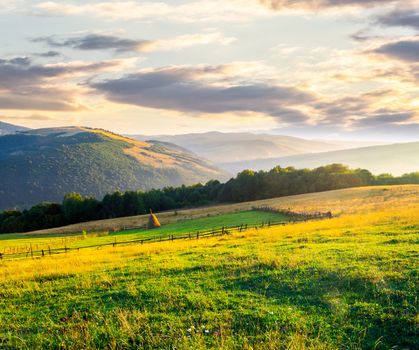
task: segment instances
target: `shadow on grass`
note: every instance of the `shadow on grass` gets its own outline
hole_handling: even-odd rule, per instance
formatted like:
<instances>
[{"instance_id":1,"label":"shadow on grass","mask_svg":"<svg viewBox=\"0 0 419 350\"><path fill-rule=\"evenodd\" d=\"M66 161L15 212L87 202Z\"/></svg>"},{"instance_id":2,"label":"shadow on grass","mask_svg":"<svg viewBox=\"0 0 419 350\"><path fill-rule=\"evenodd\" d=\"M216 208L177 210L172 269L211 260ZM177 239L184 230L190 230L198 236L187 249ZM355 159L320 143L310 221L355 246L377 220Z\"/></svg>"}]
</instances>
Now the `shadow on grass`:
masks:
<instances>
[{"instance_id":1,"label":"shadow on grass","mask_svg":"<svg viewBox=\"0 0 419 350\"><path fill-rule=\"evenodd\" d=\"M290 305L308 315L318 317L319 321L327 323L326 328L330 326L340 328L349 338L353 338L360 329L365 329L364 347L373 348L377 340L382 338L378 347L385 349L398 346L404 349L419 349L419 340L415 322L416 309L415 304L415 292L410 290L406 281L393 282L383 286L361 277L346 276L335 271L313 268L286 268L276 269L269 265L260 264L251 266L247 269L237 269L232 275L236 277L226 279L222 281L224 289L233 293L247 292L258 295L277 305Z\"/></svg>"}]
</instances>

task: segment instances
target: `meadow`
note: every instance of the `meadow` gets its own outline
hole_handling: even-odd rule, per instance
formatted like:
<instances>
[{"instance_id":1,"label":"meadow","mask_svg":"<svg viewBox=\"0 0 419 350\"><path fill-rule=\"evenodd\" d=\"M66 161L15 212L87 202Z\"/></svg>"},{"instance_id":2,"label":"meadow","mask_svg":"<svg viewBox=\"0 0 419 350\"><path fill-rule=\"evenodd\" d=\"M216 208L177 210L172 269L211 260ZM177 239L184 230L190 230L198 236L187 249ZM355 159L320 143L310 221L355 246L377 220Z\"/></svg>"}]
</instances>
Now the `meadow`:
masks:
<instances>
[{"instance_id":1,"label":"meadow","mask_svg":"<svg viewBox=\"0 0 419 350\"><path fill-rule=\"evenodd\" d=\"M49 257L0 262L0 348L49 349L329 349L413 349L419 348L417 298L418 294L419 230L419 186L389 186L378 188L359 188L283 198L260 202L256 204L304 210L333 211L336 215L332 219L296 223L210 238L84 250ZM208 208L207 213L245 211L236 215L260 215L249 210L254 203L244 203L230 207ZM201 219L171 224L197 229L203 226L204 212L200 212ZM50 235L24 236L24 239L51 239ZM217 220L216 216L206 220Z\"/></svg>"},{"instance_id":2,"label":"meadow","mask_svg":"<svg viewBox=\"0 0 419 350\"><path fill-rule=\"evenodd\" d=\"M183 219L151 230L142 227L117 231L81 232L77 232L69 234L20 234L0 234L0 252L6 256L13 253L30 252L31 249L35 251L66 247L69 248L79 248L105 244L114 244L150 238L154 239L182 236L186 234L190 234L194 236L200 231L209 230L216 230L223 227L227 228L240 225L260 225L264 223L277 222L287 222L289 218L282 214L252 210L247 211L230 213L212 216L207 216L192 220ZM174 218L178 215L174 213Z\"/></svg>"}]
</instances>

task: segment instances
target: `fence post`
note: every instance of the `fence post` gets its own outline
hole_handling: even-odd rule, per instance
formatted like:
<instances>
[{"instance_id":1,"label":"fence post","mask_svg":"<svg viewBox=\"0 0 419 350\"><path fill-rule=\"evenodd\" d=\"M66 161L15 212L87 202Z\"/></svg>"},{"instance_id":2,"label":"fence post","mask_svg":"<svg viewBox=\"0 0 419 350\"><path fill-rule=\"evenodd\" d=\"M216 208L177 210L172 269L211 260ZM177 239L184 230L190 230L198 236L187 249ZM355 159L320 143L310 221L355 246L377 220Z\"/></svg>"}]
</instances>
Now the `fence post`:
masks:
<instances>
[{"instance_id":1,"label":"fence post","mask_svg":"<svg viewBox=\"0 0 419 350\"><path fill-rule=\"evenodd\" d=\"M196 238L199 239L199 231L197 231Z\"/></svg>"},{"instance_id":2,"label":"fence post","mask_svg":"<svg viewBox=\"0 0 419 350\"><path fill-rule=\"evenodd\" d=\"M50 246L48 246L49 254L50 255L51 255L51 251Z\"/></svg>"},{"instance_id":3,"label":"fence post","mask_svg":"<svg viewBox=\"0 0 419 350\"><path fill-rule=\"evenodd\" d=\"M32 244L30 244L30 250L32 259L33 257L33 253Z\"/></svg>"},{"instance_id":4,"label":"fence post","mask_svg":"<svg viewBox=\"0 0 419 350\"><path fill-rule=\"evenodd\" d=\"M42 248L42 257L44 257L45 256L44 251Z\"/></svg>"}]
</instances>

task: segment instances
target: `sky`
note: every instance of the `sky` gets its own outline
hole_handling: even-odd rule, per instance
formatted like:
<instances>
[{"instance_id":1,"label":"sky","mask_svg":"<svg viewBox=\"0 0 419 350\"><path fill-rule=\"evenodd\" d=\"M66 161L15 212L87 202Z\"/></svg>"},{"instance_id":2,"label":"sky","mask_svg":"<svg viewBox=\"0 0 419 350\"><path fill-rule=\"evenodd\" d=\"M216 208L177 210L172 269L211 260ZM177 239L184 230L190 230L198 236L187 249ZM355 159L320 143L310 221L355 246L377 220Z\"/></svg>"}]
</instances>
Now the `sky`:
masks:
<instances>
[{"instance_id":1,"label":"sky","mask_svg":"<svg viewBox=\"0 0 419 350\"><path fill-rule=\"evenodd\" d=\"M419 141L419 0L255 0L91 1L72 0L67 1L0 0L0 120L33 128L75 125L102 128L120 133L149 135L194 133L207 131L273 133L320 139L337 139L375 141Z\"/></svg>"}]
</instances>

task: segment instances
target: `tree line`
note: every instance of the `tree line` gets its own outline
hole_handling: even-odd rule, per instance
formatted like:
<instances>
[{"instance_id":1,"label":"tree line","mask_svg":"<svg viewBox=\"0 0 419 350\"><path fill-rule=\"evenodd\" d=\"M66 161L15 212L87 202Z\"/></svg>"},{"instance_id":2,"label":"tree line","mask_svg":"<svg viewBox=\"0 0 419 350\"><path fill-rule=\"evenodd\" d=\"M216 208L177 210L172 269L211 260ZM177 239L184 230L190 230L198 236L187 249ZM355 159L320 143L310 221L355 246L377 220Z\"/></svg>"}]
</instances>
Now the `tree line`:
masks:
<instances>
[{"instance_id":1,"label":"tree line","mask_svg":"<svg viewBox=\"0 0 419 350\"><path fill-rule=\"evenodd\" d=\"M268 171L258 171L244 170L224 184L214 179L204 184L156 189L146 192L137 191L115 192L104 196L102 201L90 196L84 196L78 193L70 193L66 195L61 203L40 203L27 210L7 210L0 213L0 233L24 232L55 227L94 220L113 218L145 214L151 209L156 212L221 203L233 203L315 192L353 187L377 185L410 184L419 184L419 172L406 174L397 178L387 173L375 176L365 169L352 169L340 164L333 164L313 169L296 169L292 167L282 168L278 166Z\"/></svg>"}]
</instances>

